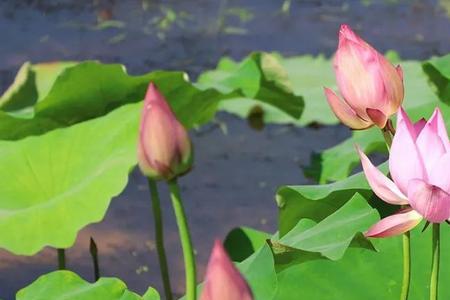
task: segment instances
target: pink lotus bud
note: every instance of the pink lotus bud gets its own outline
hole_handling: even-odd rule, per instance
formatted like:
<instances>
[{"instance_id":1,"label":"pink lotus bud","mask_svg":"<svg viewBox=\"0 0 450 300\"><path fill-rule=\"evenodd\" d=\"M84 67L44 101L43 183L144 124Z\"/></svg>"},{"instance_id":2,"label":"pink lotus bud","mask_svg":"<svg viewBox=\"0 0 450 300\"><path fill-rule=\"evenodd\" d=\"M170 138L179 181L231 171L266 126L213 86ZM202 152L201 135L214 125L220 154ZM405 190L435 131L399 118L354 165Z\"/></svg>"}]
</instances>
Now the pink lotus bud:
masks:
<instances>
[{"instance_id":1,"label":"pink lotus bud","mask_svg":"<svg viewBox=\"0 0 450 300\"><path fill-rule=\"evenodd\" d=\"M145 98L140 127L138 146L138 160L139 166L144 175L156 179L162 179L169 180L186 172L190 169L192 162L192 146L187 132L180 122L176 118L169 105L153 83L150 83Z\"/></svg>"},{"instance_id":2,"label":"pink lotus bud","mask_svg":"<svg viewBox=\"0 0 450 300\"><path fill-rule=\"evenodd\" d=\"M365 236L382 237L400 234L412 229L424 219L432 223L441 223L450 218L450 158L450 144L445 125L440 110L436 109L429 121L422 119L413 124L401 107L397 117L397 126L390 151L389 160L389 168L392 180L387 177L374 166L363 152L358 148L365 175L372 189L377 196L386 202L392 204L407 206L396 214L383 219L370 228Z\"/></svg>"},{"instance_id":3,"label":"pink lotus bud","mask_svg":"<svg viewBox=\"0 0 450 300\"><path fill-rule=\"evenodd\" d=\"M200 300L253 300L252 292L245 280L229 258L220 241L216 241L208 264L203 290Z\"/></svg>"},{"instance_id":4,"label":"pink lotus bud","mask_svg":"<svg viewBox=\"0 0 450 300\"><path fill-rule=\"evenodd\" d=\"M375 124L381 128L385 127L387 120L391 115L396 113L404 98L403 75L400 66L395 67L382 55L353 32L349 26L344 24L340 27L338 48L334 58L334 68L338 85L342 98L331 90L326 88L325 93L330 106L335 114L341 122L353 129L362 129L367 128Z\"/></svg>"}]
</instances>

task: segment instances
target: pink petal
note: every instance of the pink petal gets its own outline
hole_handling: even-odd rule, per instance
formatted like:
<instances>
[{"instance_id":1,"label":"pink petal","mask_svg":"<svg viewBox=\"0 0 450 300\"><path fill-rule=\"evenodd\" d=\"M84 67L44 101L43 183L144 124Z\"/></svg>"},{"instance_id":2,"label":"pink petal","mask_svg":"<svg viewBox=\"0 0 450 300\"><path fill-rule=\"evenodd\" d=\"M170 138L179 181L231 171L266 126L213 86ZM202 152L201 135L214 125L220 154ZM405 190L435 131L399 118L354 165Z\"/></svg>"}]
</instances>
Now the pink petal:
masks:
<instances>
[{"instance_id":1,"label":"pink petal","mask_svg":"<svg viewBox=\"0 0 450 300\"><path fill-rule=\"evenodd\" d=\"M405 111L401 106L397 114L397 125L396 123L397 130L401 125L401 123L404 123L403 127L404 125L413 139L415 141L418 135L415 130L414 125L409 118L409 117Z\"/></svg>"},{"instance_id":2,"label":"pink petal","mask_svg":"<svg viewBox=\"0 0 450 300\"><path fill-rule=\"evenodd\" d=\"M171 166L173 160L177 153L177 142L174 130L174 126L173 117L166 112L160 105L153 105L143 121L143 129L141 133L141 140L144 150L148 155L150 162L156 161L168 167Z\"/></svg>"},{"instance_id":3,"label":"pink petal","mask_svg":"<svg viewBox=\"0 0 450 300\"><path fill-rule=\"evenodd\" d=\"M403 81L403 71L400 65L397 65L396 70L401 80Z\"/></svg>"},{"instance_id":4,"label":"pink petal","mask_svg":"<svg viewBox=\"0 0 450 300\"><path fill-rule=\"evenodd\" d=\"M154 177L156 174L155 170L152 164L149 160L149 159L144 150L141 141L141 139L138 140L137 153L138 163L139 167L143 174L147 176Z\"/></svg>"},{"instance_id":5,"label":"pink petal","mask_svg":"<svg viewBox=\"0 0 450 300\"><path fill-rule=\"evenodd\" d=\"M362 44L364 45L368 45L367 43L354 32L348 24L341 24L339 32L339 43L342 43L346 41L344 40L350 40L356 43Z\"/></svg>"},{"instance_id":6,"label":"pink petal","mask_svg":"<svg viewBox=\"0 0 450 300\"><path fill-rule=\"evenodd\" d=\"M431 172L429 176L429 183L433 185L437 186L448 193L450 193L450 153L446 153L448 154L443 155L435 165L431 171Z\"/></svg>"},{"instance_id":7,"label":"pink petal","mask_svg":"<svg viewBox=\"0 0 450 300\"><path fill-rule=\"evenodd\" d=\"M252 300L253 298L252 293L247 283L229 258L220 242L216 240L207 268L205 282L200 300Z\"/></svg>"},{"instance_id":8,"label":"pink petal","mask_svg":"<svg viewBox=\"0 0 450 300\"><path fill-rule=\"evenodd\" d=\"M177 146L178 150L177 152L179 155L179 162L185 163L186 162L192 157L192 144L187 131L186 130L179 122L174 123L175 131L174 135L175 134L177 138Z\"/></svg>"},{"instance_id":9,"label":"pink petal","mask_svg":"<svg viewBox=\"0 0 450 300\"><path fill-rule=\"evenodd\" d=\"M381 111L377 109L368 108L367 107L366 112L372 122L376 124L379 128L384 128L386 124L387 120L387 116Z\"/></svg>"},{"instance_id":10,"label":"pink petal","mask_svg":"<svg viewBox=\"0 0 450 300\"><path fill-rule=\"evenodd\" d=\"M157 105L162 109L168 113L173 114L173 113L169 105L162 94L161 94L156 86L153 82L151 82L148 87L144 101L145 108L143 109L148 109L150 108L152 104Z\"/></svg>"},{"instance_id":11,"label":"pink petal","mask_svg":"<svg viewBox=\"0 0 450 300\"><path fill-rule=\"evenodd\" d=\"M360 157L365 175L372 189L377 196L386 202L392 204L397 205L401 205L408 204L408 201L406 197L398 188L395 184L373 165L365 154L361 150L357 145L357 150Z\"/></svg>"},{"instance_id":12,"label":"pink petal","mask_svg":"<svg viewBox=\"0 0 450 300\"><path fill-rule=\"evenodd\" d=\"M450 150L450 144L448 135L445 123L441 112L439 108L436 108L431 118L430 119L429 123L431 123L434 128L436 128L437 132L441 139L444 145L447 152L449 152Z\"/></svg>"},{"instance_id":13,"label":"pink petal","mask_svg":"<svg viewBox=\"0 0 450 300\"><path fill-rule=\"evenodd\" d=\"M450 195L439 187L429 184L422 180L418 179L414 179L410 181L408 189L408 197L411 207L423 216L428 221L435 223L440 223L450 218Z\"/></svg>"},{"instance_id":14,"label":"pink petal","mask_svg":"<svg viewBox=\"0 0 450 300\"><path fill-rule=\"evenodd\" d=\"M325 95L330 106L337 118L344 124L349 127L353 129L364 129L370 127L372 124L360 118L348 104L338 96L329 88L324 88Z\"/></svg>"},{"instance_id":15,"label":"pink petal","mask_svg":"<svg viewBox=\"0 0 450 300\"><path fill-rule=\"evenodd\" d=\"M420 133L426 124L428 122L423 118L420 119L420 120L415 123L414 124L414 128L416 135L416 137L419 136Z\"/></svg>"},{"instance_id":16,"label":"pink petal","mask_svg":"<svg viewBox=\"0 0 450 300\"><path fill-rule=\"evenodd\" d=\"M432 118L423 128L420 133L416 141L416 144L423 161L428 174L430 174L432 169L434 165L439 159L442 155L446 153L445 146L438 133L436 118Z\"/></svg>"},{"instance_id":17,"label":"pink petal","mask_svg":"<svg viewBox=\"0 0 450 300\"><path fill-rule=\"evenodd\" d=\"M387 217L382 219L377 223L372 226L365 234L366 237L374 237L381 238L393 236L401 234L411 230L421 222L422 218L420 214L410 208L402 210L396 214Z\"/></svg>"},{"instance_id":18,"label":"pink petal","mask_svg":"<svg viewBox=\"0 0 450 300\"><path fill-rule=\"evenodd\" d=\"M415 132L413 125L404 111L401 108L396 119L398 119L396 133L394 136L389 157L389 167L391 176L393 180L402 193L405 195L407 194L409 181L416 178L427 179L427 174L422 159L414 142Z\"/></svg>"},{"instance_id":19,"label":"pink petal","mask_svg":"<svg viewBox=\"0 0 450 300\"><path fill-rule=\"evenodd\" d=\"M346 101L359 116L364 119L368 119L366 108L374 108L382 110L388 104L385 100L385 92L383 78L381 77L377 52L372 48L364 44L355 42L349 39L344 39L340 44L334 59L334 68L339 89L343 97Z\"/></svg>"},{"instance_id":20,"label":"pink petal","mask_svg":"<svg viewBox=\"0 0 450 300\"><path fill-rule=\"evenodd\" d=\"M400 67L395 68L383 55L379 54L378 56L379 66L380 70L379 71L383 82L384 88L385 97L387 104L383 111L389 116L397 112L400 106L403 101L404 95L404 89L403 80L399 73L403 73L402 72Z\"/></svg>"}]
</instances>

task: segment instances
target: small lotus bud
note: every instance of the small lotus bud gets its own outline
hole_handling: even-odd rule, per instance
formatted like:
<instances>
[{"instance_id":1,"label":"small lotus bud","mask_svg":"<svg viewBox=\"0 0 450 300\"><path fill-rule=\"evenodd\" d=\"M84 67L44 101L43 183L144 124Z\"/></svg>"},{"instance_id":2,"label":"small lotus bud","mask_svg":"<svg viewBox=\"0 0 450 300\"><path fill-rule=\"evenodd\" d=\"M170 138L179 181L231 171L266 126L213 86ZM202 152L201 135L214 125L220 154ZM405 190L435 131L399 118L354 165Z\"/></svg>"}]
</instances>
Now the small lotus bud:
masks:
<instances>
[{"instance_id":1,"label":"small lotus bud","mask_svg":"<svg viewBox=\"0 0 450 300\"><path fill-rule=\"evenodd\" d=\"M142 173L148 177L155 179L162 179L169 180L185 173L191 168L192 162L192 145L187 132L181 123L177 120L175 115L163 96L158 90L154 84L150 82L145 98L140 127L138 145L138 162Z\"/></svg>"},{"instance_id":2,"label":"small lotus bud","mask_svg":"<svg viewBox=\"0 0 450 300\"><path fill-rule=\"evenodd\" d=\"M253 300L252 293L247 283L229 258L220 241L216 241L208 264L204 286L200 300Z\"/></svg>"},{"instance_id":3,"label":"small lotus bud","mask_svg":"<svg viewBox=\"0 0 450 300\"><path fill-rule=\"evenodd\" d=\"M363 129L375 125L381 128L385 127L388 118L397 112L403 100L404 95L403 74L400 66L395 67L380 53L354 33L348 25L342 25L339 34L339 42L334 61L334 68L341 97L330 89L326 88L325 93L331 108L337 117L346 125L354 129Z\"/></svg>"}]
</instances>

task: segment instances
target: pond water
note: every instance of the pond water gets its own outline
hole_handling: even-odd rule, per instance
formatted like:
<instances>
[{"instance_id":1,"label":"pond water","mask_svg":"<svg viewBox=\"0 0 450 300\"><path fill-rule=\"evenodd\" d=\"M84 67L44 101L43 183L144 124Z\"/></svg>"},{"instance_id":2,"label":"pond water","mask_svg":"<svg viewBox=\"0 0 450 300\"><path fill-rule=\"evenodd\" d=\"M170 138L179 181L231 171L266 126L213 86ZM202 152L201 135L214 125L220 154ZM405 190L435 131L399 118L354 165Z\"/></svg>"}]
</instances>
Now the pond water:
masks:
<instances>
[{"instance_id":1,"label":"pond water","mask_svg":"<svg viewBox=\"0 0 450 300\"><path fill-rule=\"evenodd\" d=\"M316 0L292 1L289 10L282 11L283 1L258 0L240 1L223 0L169 1L132 0L128 1L24 0L4 1L0 2L0 87L3 91L11 82L17 69L25 61L39 61L99 59L104 62L119 62L126 65L130 73L136 74L158 69L186 70L193 79L201 72L214 67L220 57L226 54L239 60L253 50L278 51L285 55L312 54L323 53L330 56L336 48L336 33L340 23L349 23L365 38L382 51L394 49L404 58L421 59L450 52L450 21L445 8L445 1L355 1L320 1ZM186 208L197 251L200 278L202 277L212 243L215 238L223 239L233 227L244 225L272 232L276 230L277 212L274 197L277 186L284 184L303 184L311 182L303 175L301 166L308 165L311 153L333 146L351 134L344 126L326 126L318 129L268 125L263 131L253 131L245 121L220 112L217 119L228 127L226 135L217 124L211 124L191 133L196 149L195 169L180 180ZM90 225L81 232L74 246L67 251L68 267L90 281L94 278L88 249L90 236L98 243L102 276L118 276L134 291L141 293L150 285L160 289L161 285L154 244L151 206L146 180L135 170L130 176L129 185L121 195L114 199L102 223ZM18 257L0 250L0 299L13 299L17 290L31 282L40 275L55 270L56 254L53 249L46 249L33 257ZM161 184L164 215L166 219L166 242L175 291L178 295L183 293L183 267L175 222L165 186Z\"/></svg>"}]
</instances>

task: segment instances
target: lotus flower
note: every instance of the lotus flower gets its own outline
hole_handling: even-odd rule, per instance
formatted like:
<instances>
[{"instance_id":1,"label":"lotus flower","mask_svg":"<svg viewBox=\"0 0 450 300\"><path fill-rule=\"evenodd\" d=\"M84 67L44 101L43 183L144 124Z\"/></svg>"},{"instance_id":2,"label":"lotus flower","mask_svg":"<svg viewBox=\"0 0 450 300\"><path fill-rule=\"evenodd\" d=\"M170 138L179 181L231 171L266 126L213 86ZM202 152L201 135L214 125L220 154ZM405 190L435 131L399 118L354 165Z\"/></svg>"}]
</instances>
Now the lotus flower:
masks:
<instances>
[{"instance_id":1,"label":"lotus flower","mask_svg":"<svg viewBox=\"0 0 450 300\"><path fill-rule=\"evenodd\" d=\"M145 176L155 179L164 179L169 180L186 172L190 169L192 162L192 146L187 132L180 122L176 118L169 105L153 83L151 83L148 88L145 98L141 120L138 144L138 159L139 167Z\"/></svg>"},{"instance_id":2,"label":"lotus flower","mask_svg":"<svg viewBox=\"0 0 450 300\"><path fill-rule=\"evenodd\" d=\"M325 95L334 113L341 122L353 129L364 129L376 124L379 128L384 128L389 117L397 112L402 103L404 94L402 70L400 66L394 67L386 58L353 32L349 26L344 24L340 27L338 48L334 58L334 66L338 87L343 98L339 96L329 88L325 88Z\"/></svg>"},{"instance_id":3,"label":"lotus flower","mask_svg":"<svg viewBox=\"0 0 450 300\"><path fill-rule=\"evenodd\" d=\"M376 237L386 237L400 234L410 230L420 223L423 218L432 223L440 223L450 218L450 145L444 121L440 111L437 107L432 116L427 123L423 118L413 125L404 110L400 109L397 119L397 126L389 156L389 169L393 181L388 178L373 165L365 154L358 148L359 153L365 175L371 187L376 195L387 203L405 206L398 213L382 219L368 230L365 236Z\"/></svg>"},{"instance_id":4,"label":"lotus flower","mask_svg":"<svg viewBox=\"0 0 450 300\"><path fill-rule=\"evenodd\" d=\"M207 269L205 282L200 300L253 300L252 292L245 280L229 258L220 241L216 241L211 254Z\"/></svg>"}]
</instances>

